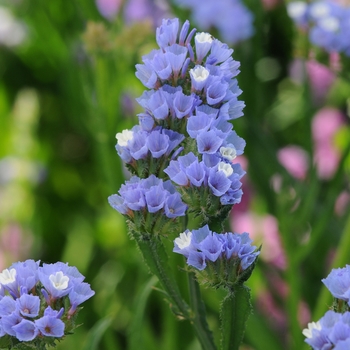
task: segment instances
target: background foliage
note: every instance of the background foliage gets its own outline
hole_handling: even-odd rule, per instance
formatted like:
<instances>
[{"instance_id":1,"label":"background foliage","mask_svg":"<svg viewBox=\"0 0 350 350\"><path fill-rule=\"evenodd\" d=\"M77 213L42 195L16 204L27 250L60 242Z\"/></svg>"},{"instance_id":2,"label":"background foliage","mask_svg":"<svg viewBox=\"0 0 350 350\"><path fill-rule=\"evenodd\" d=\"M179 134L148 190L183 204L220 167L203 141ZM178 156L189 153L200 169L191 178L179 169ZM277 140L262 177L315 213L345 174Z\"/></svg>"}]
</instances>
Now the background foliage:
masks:
<instances>
[{"instance_id":1,"label":"background foliage","mask_svg":"<svg viewBox=\"0 0 350 350\"><path fill-rule=\"evenodd\" d=\"M83 324L74 335L66 338L57 349L109 350L128 349L200 349L187 324L176 320L156 289L157 281L148 274L134 243L129 239L123 217L108 206L107 197L117 191L127 176L115 151L115 134L138 123L136 115L140 109L135 100L144 89L135 76L135 64L141 63L141 56L155 47L155 29L163 16L178 16L183 21L191 16L190 11L168 3L155 12L153 1L143 2L153 15L133 20L128 9L132 1L125 1L109 20L101 15L94 1L1 0L0 12L7 9L16 25L6 32L0 22L0 267L4 269L13 262L30 258L47 262L63 261L78 267L96 292L96 296L87 302L79 317ZM349 125L350 81L318 64L305 45L305 37L296 30L286 11L286 3L279 1L261 3L257 0L247 0L246 5L254 14L254 36L234 46L234 58L242 63L238 80L246 106L245 116L234 123L237 131L247 142L244 161L247 169L243 202L234 208L229 224L233 230L250 232L257 245L263 244L262 256L249 284L253 294L255 311L249 320L243 349L300 349L304 346L301 331L309 321L320 318L332 302L320 280L327 276L332 267L342 267L350 261L347 252L350 242L349 188L350 161L349 152L350 129ZM211 326L214 330L218 328L219 291L203 290ZM184 264L181 256L171 256L182 289L186 292L184 273L176 267ZM328 65L329 56L316 52L317 61ZM332 151L320 151L320 145L329 145ZM210 33L220 39L220 33L213 27ZM292 145L296 153L282 153ZM324 117L317 125L316 117L323 113ZM174 237L168 237L170 251ZM191 25L202 30L192 20Z\"/></svg>"}]
</instances>

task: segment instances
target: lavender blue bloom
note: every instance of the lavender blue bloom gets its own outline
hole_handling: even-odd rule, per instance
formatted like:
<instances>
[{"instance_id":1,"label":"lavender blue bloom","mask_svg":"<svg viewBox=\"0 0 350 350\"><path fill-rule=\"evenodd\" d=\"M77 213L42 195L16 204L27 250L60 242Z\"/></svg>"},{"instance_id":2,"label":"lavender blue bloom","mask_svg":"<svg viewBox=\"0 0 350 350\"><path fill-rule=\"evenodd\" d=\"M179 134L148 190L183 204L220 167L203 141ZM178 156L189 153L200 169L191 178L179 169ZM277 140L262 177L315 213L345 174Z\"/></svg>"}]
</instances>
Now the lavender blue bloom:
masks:
<instances>
[{"instance_id":1,"label":"lavender blue bloom","mask_svg":"<svg viewBox=\"0 0 350 350\"><path fill-rule=\"evenodd\" d=\"M197 216L201 216L204 222L227 215L230 206L240 202L242 193L240 180L245 173L238 164L232 163L236 156L243 154L245 142L234 130L231 121L243 115L244 102L237 100L241 92L236 78L239 73L240 64L231 57L233 50L228 45L213 37L208 33L191 30L188 20L181 27L178 18L163 19L161 26L156 29L156 40L158 47L142 57L143 63L136 65L136 75L147 89L137 100L144 111L138 114L139 124L116 135L118 141L116 147L118 154L134 176L123 185L117 194L111 196L107 199L112 207L127 217L136 226L150 233L155 225L160 228L165 222L160 223L152 215L162 215L171 219L186 214L186 204L190 212ZM175 184L170 196L163 183L154 183L150 188L144 185L152 176L165 180L169 179ZM145 219L147 213L151 213L153 221ZM194 257L198 263L199 255ZM200 4L204 9L207 4Z\"/></svg>"},{"instance_id":2,"label":"lavender blue bloom","mask_svg":"<svg viewBox=\"0 0 350 350\"><path fill-rule=\"evenodd\" d=\"M38 296L27 294L23 294L20 296L21 297L16 299L16 303L17 303L20 314L25 317L29 317L32 318L38 316L40 308L40 299Z\"/></svg>"},{"instance_id":3,"label":"lavender blue bloom","mask_svg":"<svg viewBox=\"0 0 350 350\"><path fill-rule=\"evenodd\" d=\"M350 265L347 265L343 268L333 269L327 277L321 280L329 290L334 297L346 301L350 307Z\"/></svg>"},{"instance_id":4,"label":"lavender blue bloom","mask_svg":"<svg viewBox=\"0 0 350 350\"><path fill-rule=\"evenodd\" d=\"M26 319L22 319L19 323L12 327L13 331L15 332L15 336L19 341L23 341L27 342L32 340L36 338L39 333L39 332L34 322L30 321Z\"/></svg>"},{"instance_id":5,"label":"lavender blue bloom","mask_svg":"<svg viewBox=\"0 0 350 350\"><path fill-rule=\"evenodd\" d=\"M7 335L16 338L16 342L27 342L28 346L33 347L37 345L38 337L45 345L45 339L41 335L59 338L64 336L65 323L60 318L65 314L65 320L70 319L70 330L75 329L75 322L70 318L76 311L77 306L94 295L88 283L83 282L84 277L76 268L60 262L53 264L44 264L41 267L39 261L29 260L15 263L0 274L0 337ZM64 305L70 307L74 310L66 310L62 307L59 311L49 305Z\"/></svg>"},{"instance_id":6,"label":"lavender blue bloom","mask_svg":"<svg viewBox=\"0 0 350 350\"><path fill-rule=\"evenodd\" d=\"M217 29L221 37L227 42L231 44L234 44L240 41L245 40L252 36L254 32L253 23L253 15L244 5L240 0L235 0L231 1L227 0L208 0L204 2L200 0L176 0L175 3L191 10L192 19L202 29L207 30L213 27Z\"/></svg>"},{"instance_id":7,"label":"lavender blue bloom","mask_svg":"<svg viewBox=\"0 0 350 350\"><path fill-rule=\"evenodd\" d=\"M114 209L125 215L126 214L133 215L131 211L139 211L145 208L151 213L164 212L167 217L172 218L185 215L186 206L177 193L175 187L169 182L165 182L153 175L152 175L146 179L141 179L135 176L133 177L123 185L121 187L118 194L113 195L109 197L109 202Z\"/></svg>"},{"instance_id":8,"label":"lavender blue bloom","mask_svg":"<svg viewBox=\"0 0 350 350\"><path fill-rule=\"evenodd\" d=\"M48 316L44 316L34 321L35 325L38 330L42 335L50 337L56 337L61 338L64 334L65 325L63 321L55 317Z\"/></svg>"},{"instance_id":9,"label":"lavender blue bloom","mask_svg":"<svg viewBox=\"0 0 350 350\"><path fill-rule=\"evenodd\" d=\"M308 324L308 328L303 330L303 335L306 337L305 342L311 346L313 350L336 349L344 349L345 344L349 344L350 338L350 312L346 312L342 314L334 311L327 311L323 317L317 322L313 322Z\"/></svg>"},{"instance_id":10,"label":"lavender blue bloom","mask_svg":"<svg viewBox=\"0 0 350 350\"><path fill-rule=\"evenodd\" d=\"M252 241L249 237L248 233L239 234L230 232L220 234L215 232L211 232L207 224L197 230L187 230L174 240L174 247L173 252L183 255L187 258L187 264L199 270L204 270L210 262L216 264L221 264L224 260L233 264L238 264L242 270L246 270L253 264L260 252L255 248L257 247L251 245Z\"/></svg>"},{"instance_id":11,"label":"lavender blue bloom","mask_svg":"<svg viewBox=\"0 0 350 350\"><path fill-rule=\"evenodd\" d=\"M335 52L342 53L350 57L350 44L349 40L350 30L350 8L343 4L326 0L319 0L307 4L300 1L295 1L288 4L288 12L290 16L294 21L297 26L303 29L309 29L309 39L314 45L322 48L329 53Z\"/></svg>"}]
</instances>

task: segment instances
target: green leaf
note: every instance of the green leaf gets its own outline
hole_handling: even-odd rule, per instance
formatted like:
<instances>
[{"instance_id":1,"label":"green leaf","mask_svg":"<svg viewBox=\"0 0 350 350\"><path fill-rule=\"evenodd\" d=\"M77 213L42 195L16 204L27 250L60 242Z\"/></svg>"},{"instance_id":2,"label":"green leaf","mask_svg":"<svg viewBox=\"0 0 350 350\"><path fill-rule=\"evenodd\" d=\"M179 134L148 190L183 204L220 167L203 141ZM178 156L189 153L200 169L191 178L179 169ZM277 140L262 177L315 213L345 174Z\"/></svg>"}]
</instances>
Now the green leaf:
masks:
<instances>
[{"instance_id":1,"label":"green leaf","mask_svg":"<svg viewBox=\"0 0 350 350\"><path fill-rule=\"evenodd\" d=\"M137 302L134 308L133 315L129 329L128 335L129 343L129 350L137 350L140 348L140 344L142 344L142 339L140 329L142 329L143 324L144 320L144 313L146 304L150 294L153 288L157 281L157 278L153 275L146 284L146 285L141 288L141 291L136 298Z\"/></svg>"},{"instance_id":2,"label":"green leaf","mask_svg":"<svg viewBox=\"0 0 350 350\"><path fill-rule=\"evenodd\" d=\"M111 317L107 317L98 321L90 331L86 340L85 345L82 349L83 350L95 350L99 349L99 344L102 337L105 332L110 326L112 322L113 318Z\"/></svg>"}]
</instances>

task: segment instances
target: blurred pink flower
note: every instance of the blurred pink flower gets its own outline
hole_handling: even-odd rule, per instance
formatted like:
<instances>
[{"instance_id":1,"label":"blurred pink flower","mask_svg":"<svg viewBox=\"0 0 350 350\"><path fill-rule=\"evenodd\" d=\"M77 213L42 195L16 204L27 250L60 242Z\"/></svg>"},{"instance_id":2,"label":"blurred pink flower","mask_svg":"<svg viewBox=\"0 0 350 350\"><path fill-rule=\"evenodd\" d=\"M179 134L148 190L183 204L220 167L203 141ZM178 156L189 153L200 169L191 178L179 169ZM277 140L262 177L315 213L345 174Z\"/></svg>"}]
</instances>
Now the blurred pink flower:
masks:
<instances>
[{"instance_id":1,"label":"blurred pink flower","mask_svg":"<svg viewBox=\"0 0 350 350\"><path fill-rule=\"evenodd\" d=\"M306 62L306 68L307 72L310 82L312 90L313 99L316 104L322 104L324 101L335 79L334 73L326 66L321 64L315 60L311 59Z\"/></svg>"},{"instance_id":2,"label":"blurred pink flower","mask_svg":"<svg viewBox=\"0 0 350 350\"><path fill-rule=\"evenodd\" d=\"M279 161L293 177L301 180L305 179L309 166L309 158L307 152L299 146L291 145L283 148L278 151L277 156Z\"/></svg>"},{"instance_id":3,"label":"blurred pink flower","mask_svg":"<svg viewBox=\"0 0 350 350\"><path fill-rule=\"evenodd\" d=\"M281 1L279 0L262 0L262 4L264 8L264 9L269 10L273 10L277 5L281 3Z\"/></svg>"},{"instance_id":4,"label":"blurred pink flower","mask_svg":"<svg viewBox=\"0 0 350 350\"><path fill-rule=\"evenodd\" d=\"M103 17L110 20L114 18L118 13L122 2L122 0L96 0L96 5L99 11Z\"/></svg>"},{"instance_id":5,"label":"blurred pink flower","mask_svg":"<svg viewBox=\"0 0 350 350\"><path fill-rule=\"evenodd\" d=\"M263 248L260 255L262 259L273 264L280 269L284 269L286 266L285 256L283 250L280 239L277 219L271 215L260 216L250 212L233 211L231 218L231 226L234 232L249 232L250 237L254 240L255 244L263 244Z\"/></svg>"},{"instance_id":6,"label":"blurred pink flower","mask_svg":"<svg viewBox=\"0 0 350 350\"><path fill-rule=\"evenodd\" d=\"M161 0L156 2L151 0L129 0L125 3L124 10L124 16L126 23L131 24L140 21L149 20L156 26L160 25L163 18L168 18L171 16L170 12L169 7L166 1Z\"/></svg>"},{"instance_id":7,"label":"blurred pink flower","mask_svg":"<svg viewBox=\"0 0 350 350\"><path fill-rule=\"evenodd\" d=\"M292 80L299 84L304 83L306 79L309 79L313 101L317 105L321 105L324 101L331 87L335 80L335 75L330 68L322 64L311 58L307 61L300 59L296 59L291 63L289 72ZM334 63L334 58L332 58L330 62L333 69Z\"/></svg>"},{"instance_id":8,"label":"blurred pink flower","mask_svg":"<svg viewBox=\"0 0 350 350\"><path fill-rule=\"evenodd\" d=\"M342 126L344 124L343 115L339 110L329 107L325 107L318 112L314 117L312 123L312 134L314 142L314 160L320 179L329 179L333 176L337 169L341 155L340 151L334 146L334 138L336 133Z\"/></svg>"},{"instance_id":9,"label":"blurred pink flower","mask_svg":"<svg viewBox=\"0 0 350 350\"><path fill-rule=\"evenodd\" d=\"M339 216L341 216L349 212L350 202L350 192L346 191L342 191L344 192L341 192L336 201L335 206L335 213Z\"/></svg>"},{"instance_id":10,"label":"blurred pink flower","mask_svg":"<svg viewBox=\"0 0 350 350\"><path fill-rule=\"evenodd\" d=\"M29 232L25 232L21 226L17 223L9 223L4 226L0 232L0 271L13 262L27 257L32 246L32 236Z\"/></svg>"}]
</instances>

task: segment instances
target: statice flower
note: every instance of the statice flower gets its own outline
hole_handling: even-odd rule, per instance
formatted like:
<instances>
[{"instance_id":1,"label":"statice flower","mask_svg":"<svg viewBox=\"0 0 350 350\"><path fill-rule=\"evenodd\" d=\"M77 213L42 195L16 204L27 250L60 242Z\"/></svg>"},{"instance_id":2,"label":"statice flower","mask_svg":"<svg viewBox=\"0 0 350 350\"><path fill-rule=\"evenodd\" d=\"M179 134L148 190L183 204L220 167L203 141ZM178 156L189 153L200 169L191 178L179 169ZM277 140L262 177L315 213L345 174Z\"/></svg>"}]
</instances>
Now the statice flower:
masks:
<instances>
[{"instance_id":1,"label":"statice flower","mask_svg":"<svg viewBox=\"0 0 350 350\"><path fill-rule=\"evenodd\" d=\"M332 294L334 298L342 300L346 302L348 307L350 307L350 265L347 265L343 268L333 269L327 277L327 278L322 279L322 281Z\"/></svg>"},{"instance_id":2,"label":"statice flower","mask_svg":"<svg viewBox=\"0 0 350 350\"><path fill-rule=\"evenodd\" d=\"M195 271L198 279L201 283L216 287L222 286L230 288L236 284L244 282L250 275L257 257L261 253L257 247L252 245L252 241L246 232L241 234L229 232L223 233L218 233L211 231L207 224L197 230L187 230L174 240L174 247L173 251L186 257L187 264Z\"/></svg>"},{"instance_id":3,"label":"statice flower","mask_svg":"<svg viewBox=\"0 0 350 350\"><path fill-rule=\"evenodd\" d=\"M305 342L310 345L313 350L335 349L339 350L344 349L348 349L350 342L350 312L339 313L330 310L317 322L308 323L308 328L303 330L303 335L306 337Z\"/></svg>"},{"instance_id":4,"label":"statice flower","mask_svg":"<svg viewBox=\"0 0 350 350\"><path fill-rule=\"evenodd\" d=\"M174 2L183 7L191 10L191 15L193 20L201 29L208 30L213 27L217 29L221 37L230 44L235 44L251 37L254 32L253 22L254 18L253 15L247 7L239 0L208 0L204 1L198 0L177 0Z\"/></svg>"},{"instance_id":5,"label":"statice flower","mask_svg":"<svg viewBox=\"0 0 350 350\"><path fill-rule=\"evenodd\" d=\"M338 3L330 0L318 0L307 4L300 1L295 1L288 4L288 13L294 21L296 25L304 30L309 30L309 38L312 44L321 48L330 53L334 52L343 53L348 56L350 56L350 43L348 38L350 37L350 7Z\"/></svg>"},{"instance_id":6,"label":"statice flower","mask_svg":"<svg viewBox=\"0 0 350 350\"><path fill-rule=\"evenodd\" d=\"M172 190L182 195L182 200L196 216L201 216L204 224L212 219L223 220L233 205L240 202L242 194L240 178L245 174L235 157L244 153L245 141L234 131L232 121L243 115L244 102L237 99L241 93L236 77L239 73L239 62L233 60L232 56L233 50L206 32L196 33L195 29L190 30L190 25L187 20L180 28L179 19L164 19L161 26L156 30L156 41L159 47L143 57L143 64L136 64L136 75L147 89L137 100L144 110L139 115L139 124L128 130L124 130L116 135L117 141L116 150L132 174L136 176L122 188L119 194L111 196L109 201L113 208L128 216L129 221L134 223L141 218L135 211L141 211L143 219L147 214L144 209L149 213L164 212L167 218L184 215L184 206L176 193L172 195L176 209L167 210L167 196L161 188L157 188L157 194L147 195L137 185L141 180L154 176L165 181L169 179L176 185ZM135 226L145 228L146 219L142 220ZM153 206L147 199L149 200L157 198ZM149 224L147 231L155 225Z\"/></svg>"},{"instance_id":7,"label":"statice flower","mask_svg":"<svg viewBox=\"0 0 350 350\"><path fill-rule=\"evenodd\" d=\"M139 232L159 234L157 230L164 227L165 223L170 229L175 227L178 222L178 218L185 215L188 206L183 203L180 195L170 181L164 181L158 178L154 175L152 175L144 180L134 176L120 187L119 194L112 195L108 199L110 205L116 210L134 222L135 228L133 228Z\"/></svg>"},{"instance_id":8,"label":"statice flower","mask_svg":"<svg viewBox=\"0 0 350 350\"><path fill-rule=\"evenodd\" d=\"M10 349L20 348L20 343L25 342L29 347L44 349L46 345L54 345L56 340L61 338L70 333L76 328L75 320L79 310L77 306L95 294L91 289L89 283L83 282L84 277L77 269L61 262L40 265L39 261L28 260L15 263L0 273L0 335L4 344Z\"/></svg>"}]
</instances>

